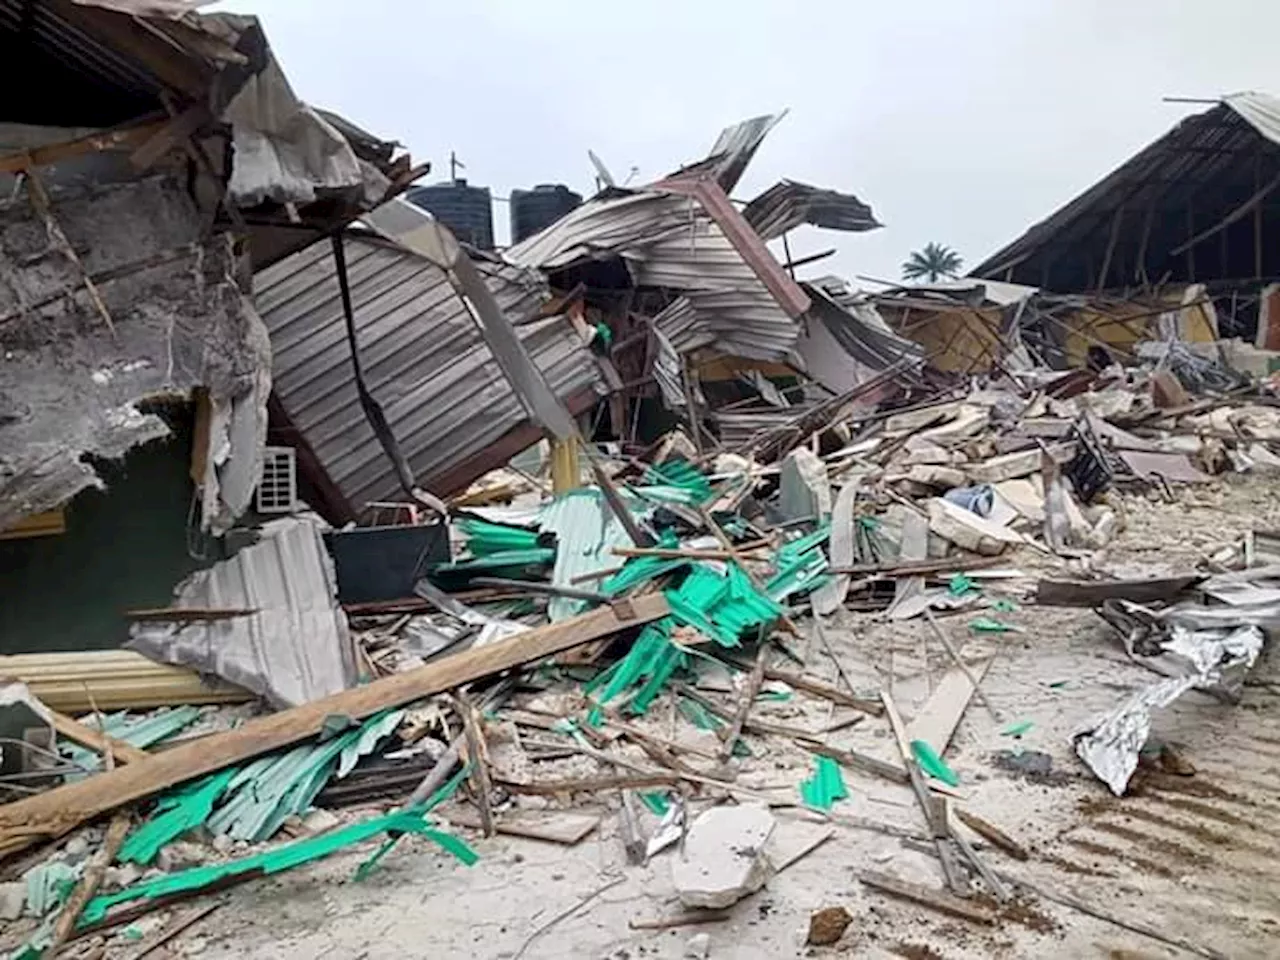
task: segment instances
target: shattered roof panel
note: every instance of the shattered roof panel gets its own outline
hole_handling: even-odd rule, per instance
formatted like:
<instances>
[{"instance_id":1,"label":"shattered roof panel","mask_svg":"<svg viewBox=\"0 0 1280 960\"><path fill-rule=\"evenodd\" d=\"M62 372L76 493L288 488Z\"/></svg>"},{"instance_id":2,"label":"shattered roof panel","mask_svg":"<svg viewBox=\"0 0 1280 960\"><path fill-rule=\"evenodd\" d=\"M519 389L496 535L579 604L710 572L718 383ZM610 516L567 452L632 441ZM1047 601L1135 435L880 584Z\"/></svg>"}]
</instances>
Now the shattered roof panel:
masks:
<instances>
[{"instance_id":1,"label":"shattered roof panel","mask_svg":"<svg viewBox=\"0 0 1280 960\"><path fill-rule=\"evenodd\" d=\"M715 169L715 179L727 193L733 190L765 137L786 114L784 110L781 114L761 116L749 119L724 129L719 135L708 154L706 163Z\"/></svg>"},{"instance_id":2,"label":"shattered roof panel","mask_svg":"<svg viewBox=\"0 0 1280 960\"><path fill-rule=\"evenodd\" d=\"M375 238L347 236L346 251L359 346L368 387L381 404L418 483L428 489L460 462L482 454L504 435L528 422L528 415L488 349L478 327L441 269L401 246ZM356 511L371 501L402 498L398 480L362 411L354 383L335 270L327 245L316 245L256 274L257 303L272 336L277 395L295 426L307 440L327 474ZM562 401L584 392L602 392L599 370L586 347L562 318L519 325L520 338ZM517 322L534 315L545 299L545 281L534 272L486 258L475 260L503 311Z\"/></svg>"},{"instance_id":3,"label":"shattered roof panel","mask_svg":"<svg viewBox=\"0 0 1280 960\"><path fill-rule=\"evenodd\" d=\"M680 318L685 331L697 330L696 335L666 330L681 351L714 342L725 353L764 360L784 360L800 331L795 321L809 301L762 244L745 256L716 216L705 208L700 191L709 185L679 180L664 182L687 192L654 191L591 200L542 232L509 249L503 256L512 263L551 271L606 254L623 257L637 285L681 291L695 311ZM734 212L745 232L751 228Z\"/></svg>"},{"instance_id":4,"label":"shattered roof panel","mask_svg":"<svg viewBox=\"0 0 1280 960\"><path fill-rule=\"evenodd\" d=\"M694 311L695 326L702 328L698 339L713 339L717 348L729 354L763 360L784 359L799 335L799 327L785 311L728 239L717 223L699 208L694 219L684 228L642 248L630 262L637 285L683 290ZM683 338L672 337L678 348L686 349Z\"/></svg>"},{"instance_id":5,"label":"shattered roof panel","mask_svg":"<svg viewBox=\"0 0 1280 960\"><path fill-rule=\"evenodd\" d=\"M515 265L551 271L564 268L582 261L619 254L688 227L695 217L696 206L689 198L648 191L614 196L592 198L545 229L504 251L504 258Z\"/></svg>"},{"instance_id":6,"label":"shattered roof panel","mask_svg":"<svg viewBox=\"0 0 1280 960\"><path fill-rule=\"evenodd\" d=\"M299 705L353 686L358 678L347 620L336 598L336 575L322 538L323 526L311 517L287 517L262 526L262 540L207 570L197 572L177 587L175 607L254 610L253 615L177 625L154 622L135 623L128 646L155 660L209 672L260 695L279 709Z\"/></svg>"},{"instance_id":7,"label":"shattered roof panel","mask_svg":"<svg viewBox=\"0 0 1280 960\"><path fill-rule=\"evenodd\" d=\"M924 350L918 343L893 333L871 303L838 303L817 286L808 286L813 298L812 316L824 325L845 352L860 364L878 371L903 362L908 369L918 368L923 362Z\"/></svg>"},{"instance_id":8,"label":"shattered roof panel","mask_svg":"<svg viewBox=\"0 0 1280 960\"><path fill-rule=\"evenodd\" d=\"M882 226L875 218L870 207L853 195L816 187L790 180L783 180L752 200L742 211L746 220L765 241L774 239L803 224L808 224L827 229L855 232L868 231Z\"/></svg>"}]
</instances>

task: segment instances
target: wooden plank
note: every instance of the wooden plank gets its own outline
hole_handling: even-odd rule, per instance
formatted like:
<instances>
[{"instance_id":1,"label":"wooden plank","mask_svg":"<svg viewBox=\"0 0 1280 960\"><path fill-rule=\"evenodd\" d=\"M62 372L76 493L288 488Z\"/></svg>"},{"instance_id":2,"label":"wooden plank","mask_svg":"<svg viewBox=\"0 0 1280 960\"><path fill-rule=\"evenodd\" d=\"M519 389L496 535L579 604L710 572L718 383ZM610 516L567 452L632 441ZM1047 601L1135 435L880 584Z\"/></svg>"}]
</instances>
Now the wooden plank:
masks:
<instances>
[{"instance_id":1,"label":"wooden plank","mask_svg":"<svg viewBox=\"0 0 1280 960\"><path fill-rule=\"evenodd\" d=\"M1139 603L1147 603L1166 599L1179 593L1204 579L1204 575L1192 573L1174 577L1119 580L1081 581L1043 579L1037 582L1036 604L1047 606L1088 607L1100 606L1106 600L1121 599Z\"/></svg>"},{"instance_id":2,"label":"wooden plank","mask_svg":"<svg viewBox=\"0 0 1280 960\"><path fill-rule=\"evenodd\" d=\"M958 897L881 872L865 870L859 873L859 879L865 884L881 891L945 913L981 924L992 924L995 920L993 914Z\"/></svg>"},{"instance_id":3,"label":"wooden plank","mask_svg":"<svg viewBox=\"0 0 1280 960\"><path fill-rule=\"evenodd\" d=\"M568 846L575 845L597 828L602 819L598 815L572 812L532 812L509 816L500 816L494 819L494 828L497 833L556 843ZM451 824L476 829L483 829L482 819L474 812L465 808L451 811L442 818Z\"/></svg>"},{"instance_id":4,"label":"wooden plank","mask_svg":"<svg viewBox=\"0 0 1280 960\"><path fill-rule=\"evenodd\" d=\"M128 813L118 813L107 830L102 847L93 856L57 919L50 944L41 955L51 959L56 957L69 938L82 912L101 884L106 870L115 859L128 833L131 823Z\"/></svg>"},{"instance_id":5,"label":"wooden plank","mask_svg":"<svg viewBox=\"0 0 1280 960\"><path fill-rule=\"evenodd\" d=\"M394 675L269 716L255 719L236 729L168 750L139 762L0 807L0 856L46 838L60 837L87 820L185 782L319 734L327 718L337 714L359 719L532 662L588 641L657 619L670 611L664 596L657 593L632 599L630 617L624 619L611 607L604 607L572 619L535 629L483 647L475 648L401 674Z\"/></svg>"},{"instance_id":6,"label":"wooden plank","mask_svg":"<svg viewBox=\"0 0 1280 960\"><path fill-rule=\"evenodd\" d=\"M989 658L967 670L955 668L947 672L915 718L908 724L906 734L909 741L920 740L925 742L939 755L943 754L961 720L976 689L971 677L981 682L994 658Z\"/></svg>"},{"instance_id":7,"label":"wooden plank","mask_svg":"<svg viewBox=\"0 0 1280 960\"><path fill-rule=\"evenodd\" d=\"M18 173L35 166L45 166L93 153L130 148L145 141L164 127L166 120L156 119L129 126L100 131L81 138L34 148L30 150L0 156L0 173Z\"/></svg>"},{"instance_id":8,"label":"wooden plank","mask_svg":"<svg viewBox=\"0 0 1280 960\"><path fill-rule=\"evenodd\" d=\"M109 749L116 762L130 763L148 760L151 756L144 751L124 741L105 736L98 731L70 717L55 711L50 711L56 732L62 736L99 753L105 755Z\"/></svg>"},{"instance_id":9,"label":"wooden plank","mask_svg":"<svg viewBox=\"0 0 1280 960\"><path fill-rule=\"evenodd\" d=\"M766 679L785 683L794 688L843 706L849 707L874 716L881 716L884 711L881 703L852 695L837 688L801 675L766 666L764 673Z\"/></svg>"},{"instance_id":10,"label":"wooden plank","mask_svg":"<svg viewBox=\"0 0 1280 960\"><path fill-rule=\"evenodd\" d=\"M1025 847L1018 843L997 827L984 819L962 808L953 808L954 816L976 833L1011 856L1021 861L1029 860L1029 854Z\"/></svg>"},{"instance_id":11,"label":"wooden plank","mask_svg":"<svg viewBox=\"0 0 1280 960\"><path fill-rule=\"evenodd\" d=\"M743 725L747 720L763 681L769 646L766 640L760 643L755 663L744 687L741 703L732 717L728 728L722 728L720 735L723 741L718 758L722 763L728 760L743 730Z\"/></svg>"}]
</instances>

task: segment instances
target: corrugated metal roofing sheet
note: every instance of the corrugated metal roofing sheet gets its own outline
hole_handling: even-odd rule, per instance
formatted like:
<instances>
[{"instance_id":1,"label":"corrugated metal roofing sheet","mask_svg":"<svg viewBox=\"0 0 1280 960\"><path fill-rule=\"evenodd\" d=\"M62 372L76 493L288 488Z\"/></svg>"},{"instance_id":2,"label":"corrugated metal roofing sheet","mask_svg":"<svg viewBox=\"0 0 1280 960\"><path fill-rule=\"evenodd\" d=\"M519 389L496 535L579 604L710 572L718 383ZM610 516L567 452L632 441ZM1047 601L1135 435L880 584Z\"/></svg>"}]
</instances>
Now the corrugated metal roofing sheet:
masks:
<instances>
[{"instance_id":1,"label":"corrugated metal roofing sheet","mask_svg":"<svg viewBox=\"0 0 1280 960\"><path fill-rule=\"evenodd\" d=\"M691 198L671 194L646 191L593 198L542 231L507 249L504 258L515 265L552 271L583 261L608 256L623 254L674 232L687 229L697 214L697 205Z\"/></svg>"},{"instance_id":2,"label":"corrugated metal roofing sheet","mask_svg":"<svg viewBox=\"0 0 1280 960\"><path fill-rule=\"evenodd\" d=\"M731 192L736 185L764 138L785 115L785 111L779 114L755 117L726 128L719 135L708 154L708 161L713 161L716 180L726 192Z\"/></svg>"},{"instance_id":3,"label":"corrugated metal roofing sheet","mask_svg":"<svg viewBox=\"0 0 1280 960\"><path fill-rule=\"evenodd\" d=\"M746 220L764 240L774 239L805 223L827 229L855 232L867 231L882 226L875 218L870 207L855 196L784 179L752 200L742 211Z\"/></svg>"},{"instance_id":4,"label":"corrugated metal roofing sheet","mask_svg":"<svg viewBox=\"0 0 1280 960\"><path fill-rule=\"evenodd\" d=\"M288 517L264 525L261 540L226 560L185 580L176 590L175 607L256 610L252 615L178 625L155 622L135 623L128 646L155 660L189 667L213 674L260 695L279 708L295 706L354 686L358 675L347 620L336 598L336 575L322 539L322 524L310 517Z\"/></svg>"},{"instance_id":5,"label":"corrugated metal roofing sheet","mask_svg":"<svg viewBox=\"0 0 1280 960\"><path fill-rule=\"evenodd\" d=\"M381 404L418 483L428 489L452 466L483 451L529 417L493 358L476 324L441 269L402 247L379 239L348 236L346 250L358 340L368 387ZM357 511L370 501L402 498L397 479L361 409L353 379L336 274L327 245L320 244L302 251L255 275L256 303L272 335L275 392L294 425L306 438L328 476ZM602 391L598 367L569 325L559 318L520 325L520 337L556 394L563 399L588 390ZM503 311L517 322L536 314L546 295L545 281L535 272L486 258L475 261Z\"/></svg>"},{"instance_id":6,"label":"corrugated metal roofing sheet","mask_svg":"<svg viewBox=\"0 0 1280 960\"><path fill-rule=\"evenodd\" d=\"M714 342L724 353L763 360L785 359L798 335L799 327L713 217L692 196L656 191L591 200L545 230L504 253L509 262L550 271L602 256L621 256L627 263L637 286L660 287L683 292L694 314L682 313L680 329L663 328L678 349L685 351ZM795 305L803 303L803 294L796 289Z\"/></svg>"}]
</instances>

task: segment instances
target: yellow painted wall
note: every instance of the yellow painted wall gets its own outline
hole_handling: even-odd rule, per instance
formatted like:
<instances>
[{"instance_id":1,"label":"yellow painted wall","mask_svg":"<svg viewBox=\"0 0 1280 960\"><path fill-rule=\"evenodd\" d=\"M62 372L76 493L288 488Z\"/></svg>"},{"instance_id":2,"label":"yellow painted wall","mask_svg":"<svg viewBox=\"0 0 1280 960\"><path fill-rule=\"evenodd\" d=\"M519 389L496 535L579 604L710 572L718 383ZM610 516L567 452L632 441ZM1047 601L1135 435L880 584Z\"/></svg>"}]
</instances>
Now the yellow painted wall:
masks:
<instances>
[{"instance_id":1,"label":"yellow painted wall","mask_svg":"<svg viewBox=\"0 0 1280 960\"><path fill-rule=\"evenodd\" d=\"M998 334L1001 318L1000 308L927 310L922 308L896 307L880 303L878 309L892 329L900 335L913 340L924 348L928 364L938 370L959 373L984 373L993 369L993 359L1001 356L1002 348Z\"/></svg>"}]
</instances>

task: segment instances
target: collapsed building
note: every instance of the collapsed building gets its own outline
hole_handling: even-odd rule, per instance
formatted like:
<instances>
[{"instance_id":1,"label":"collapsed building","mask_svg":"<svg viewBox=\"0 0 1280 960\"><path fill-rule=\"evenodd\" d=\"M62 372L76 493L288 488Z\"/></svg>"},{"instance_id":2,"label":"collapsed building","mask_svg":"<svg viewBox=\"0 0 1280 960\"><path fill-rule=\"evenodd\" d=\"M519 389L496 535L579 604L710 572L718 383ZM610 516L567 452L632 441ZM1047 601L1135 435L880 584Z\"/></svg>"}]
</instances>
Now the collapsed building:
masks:
<instances>
[{"instance_id":1,"label":"collapsed building","mask_svg":"<svg viewBox=\"0 0 1280 960\"><path fill-rule=\"evenodd\" d=\"M896 330L921 342L936 369L960 374L992 371L1003 364L1036 363L1058 369L1086 366L1090 357L1131 360L1139 343L1172 339L1215 351L1209 345L1222 340L1230 362L1256 373L1269 372L1271 360L1255 351L1280 349L1272 318L1280 266L1280 249L1268 242L1280 221L1274 194L1280 182L1280 101L1264 93L1248 92L1226 96L1205 111L1189 117L1070 202L973 268L965 280L886 290L871 297Z\"/></svg>"},{"instance_id":2,"label":"collapsed building","mask_svg":"<svg viewBox=\"0 0 1280 960\"><path fill-rule=\"evenodd\" d=\"M218 557L219 540L251 507L261 472L272 379L270 334L252 300L252 273L307 246L403 189L417 175L404 152L296 98L255 18L228 14L196 14L191 3L53 0L1 20L8 67L41 84L41 96L14 98L0 128L0 162L7 199L0 203L4 288L0 295L0 569L0 648L23 643L77 649L119 641L125 609L165 604L176 577ZM60 583L61 604L49 604L47 584Z\"/></svg>"}]
</instances>

